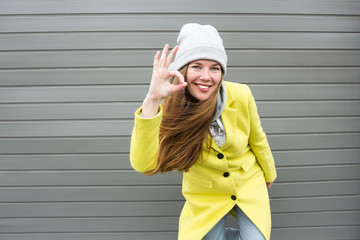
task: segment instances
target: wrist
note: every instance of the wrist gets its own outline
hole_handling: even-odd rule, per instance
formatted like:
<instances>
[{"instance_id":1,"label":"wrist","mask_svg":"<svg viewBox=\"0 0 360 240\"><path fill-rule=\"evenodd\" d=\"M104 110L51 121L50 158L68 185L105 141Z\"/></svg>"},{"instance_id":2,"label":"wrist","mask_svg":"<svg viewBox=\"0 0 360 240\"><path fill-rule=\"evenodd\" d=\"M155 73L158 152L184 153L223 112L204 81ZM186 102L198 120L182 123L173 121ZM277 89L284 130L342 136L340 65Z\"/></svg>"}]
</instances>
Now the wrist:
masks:
<instances>
[{"instance_id":1,"label":"wrist","mask_svg":"<svg viewBox=\"0 0 360 240\"><path fill-rule=\"evenodd\" d=\"M146 98L145 96L144 103L145 101L147 102L156 104L160 104L162 100L163 99L157 96L153 96L152 94L148 93L147 92Z\"/></svg>"},{"instance_id":2,"label":"wrist","mask_svg":"<svg viewBox=\"0 0 360 240\"><path fill-rule=\"evenodd\" d=\"M147 95L144 100L143 103L142 112L142 116L145 118L154 117L158 112L160 104L162 100L157 98L152 98L151 96Z\"/></svg>"}]
</instances>

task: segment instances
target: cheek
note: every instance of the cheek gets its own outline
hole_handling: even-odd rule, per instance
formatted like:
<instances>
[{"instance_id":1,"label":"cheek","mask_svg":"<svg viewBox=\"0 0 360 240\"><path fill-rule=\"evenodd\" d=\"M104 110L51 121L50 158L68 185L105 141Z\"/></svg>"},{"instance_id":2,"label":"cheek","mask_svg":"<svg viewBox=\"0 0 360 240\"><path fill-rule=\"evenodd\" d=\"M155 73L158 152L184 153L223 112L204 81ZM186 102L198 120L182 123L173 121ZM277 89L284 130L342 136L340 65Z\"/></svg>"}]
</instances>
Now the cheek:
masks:
<instances>
[{"instance_id":1,"label":"cheek","mask_svg":"<svg viewBox=\"0 0 360 240\"><path fill-rule=\"evenodd\" d=\"M216 84L216 85L220 83L222 75L221 76L221 72L220 74L216 74L213 78L213 80Z\"/></svg>"},{"instance_id":2,"label":"cheek","mask_svg":"<svg viewBox=\"0 0 360 240\"><path fill-rule=\"evenodd\" d=\"M197 77L196 73L194 73L188 72L186 75L186 81L189 83L193 82Z\"/></svg>"}]
</instances>

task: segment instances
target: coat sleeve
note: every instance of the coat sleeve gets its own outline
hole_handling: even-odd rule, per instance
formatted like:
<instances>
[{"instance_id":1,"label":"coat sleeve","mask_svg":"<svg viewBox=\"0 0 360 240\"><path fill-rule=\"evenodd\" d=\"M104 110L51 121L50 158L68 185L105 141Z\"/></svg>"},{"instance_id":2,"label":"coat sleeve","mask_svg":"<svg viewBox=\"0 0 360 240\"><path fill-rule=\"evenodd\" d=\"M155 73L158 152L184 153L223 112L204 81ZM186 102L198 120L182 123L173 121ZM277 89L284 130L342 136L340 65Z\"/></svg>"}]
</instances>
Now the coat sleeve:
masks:
<instances>
[{"instance_id":1,"label":"coat sleeve","mask_svg":"<svg viewBox=\"0 0 360 240\"><path fill-rule=\"evenodd\" d=\"M160 105L159 112L155 117L149 118L144 118L140 117L140 115L142 108L139 108L135 113L135 117L134 126L131 137L130 152L130 162L132 167L137 171L143 173L152 170L156 167L157 161L156 161L159 144L159 134L162 116L162 108Z\"/></svg>"},{"instance_id":2,"label":"coat sleeve","mask_svg":"<svg viewBox=\"0 0 360 240\"><path fill-rule=\"evenodd\" d=\"M275 166L275 162L266 136L261 125L260 118L258 114L256 103L254 98L249 88L248 89L248 99L250 119L250 128L249 143L250 147L254 153L264 173L266 182L272 182L276 179L277 175Z\"/></svg>"}]
</instances>

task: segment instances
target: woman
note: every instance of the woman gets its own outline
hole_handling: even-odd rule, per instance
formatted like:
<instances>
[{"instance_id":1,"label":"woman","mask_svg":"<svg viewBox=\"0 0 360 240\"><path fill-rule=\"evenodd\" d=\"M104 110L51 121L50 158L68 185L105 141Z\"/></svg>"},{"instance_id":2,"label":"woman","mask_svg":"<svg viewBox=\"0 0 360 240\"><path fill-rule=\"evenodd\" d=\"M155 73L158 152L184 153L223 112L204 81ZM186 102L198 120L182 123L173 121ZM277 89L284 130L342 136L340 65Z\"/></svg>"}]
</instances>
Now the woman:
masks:
<instances>
[{"instance_id":1,"label":"woman","mask_svg":"<svg viewBox=\"0 0 360 240\"><path fill-rule=\"evenodd\" d=\"M245 85L223 81L227 66L227 56L221 39L216 29L209 25L187 24L182 27L177 40L178 44L168 55L169 46L165 45L162 53L157 52L154 58L152 77L148 93L143 102L143 106L136 111L134 128L131 139L130 161L134 169L149 175L175 170L183 172L183 180L182 191L186 201L181 214L179 224L179 240L220 239L270 239L271 223L269 200L267 188L271 186L277 175L271 150L261 126L255 102L249 88ZM235 216L239 225L239 229L225 228L225 217L228 212Z\"/></svg>"}]
</instances>

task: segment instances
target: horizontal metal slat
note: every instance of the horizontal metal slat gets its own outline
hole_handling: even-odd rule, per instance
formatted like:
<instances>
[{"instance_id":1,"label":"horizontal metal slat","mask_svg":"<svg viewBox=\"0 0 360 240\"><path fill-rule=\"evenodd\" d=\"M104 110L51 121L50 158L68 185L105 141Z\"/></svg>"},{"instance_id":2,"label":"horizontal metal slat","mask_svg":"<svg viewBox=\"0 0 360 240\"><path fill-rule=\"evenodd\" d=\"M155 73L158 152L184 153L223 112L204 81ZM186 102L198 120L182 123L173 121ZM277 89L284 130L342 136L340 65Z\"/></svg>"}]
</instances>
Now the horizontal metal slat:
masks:
<instances>
[{"instance_id":1,"label":"horizontal metal slat","mask_svg":"<svg viewBox=\"0 0 360 240\"><path fill-rule=\"evenodd\" d=\"M360 234L360 228L357 226L326 226L322 227L314 226L313 227L283 228L279 227L272 230L272 237L275 239L287 239L291 238L293 240L303 240L324 239L330 240L347 239L357 239Z\"/></svg>"},{"instance_id":2,"label":"horizontal metal slat","mask_svg":"<svg viewBox=\"0 0 360 240\"><path fill-rule=\"evenodd\" d=\"M107 240L114 240L125 239L129 240L142 239L152 240L165 239L177 239L177 231L172 232L134 232L104 233L54 233L34 234L36 233L28 234L0 234L1 240L46 240L50 239L55 240L62 240L65 238L68 240L96 240L100 239ZM272 231L272 237L276 239L288 239L290 236L292 240L313 240L314 238L318 239L337 240L345 237L348 239L356 239L360 234L359 226L332 226L330 227L314 227L292 228L274 228Z\"/></svg>"},{"instance_id":3,"label":"horizontal metal slat","mask_svg":"<svg viewBox=\"0 0 360 240\"><path fill-rule=\"evenodd\" d=\"M76 187L72 186L30 187L0 187L0 203L14 203L69 202L98 202L139 201L140 198L143 201L184 201L181 190L181 185L175 186L88 186ZM360 195L359 180L351 180L347 181L330 181L308 182L301 182L283 183L275 182L269 192L271 198L275 199L301 197L329 197L345 195Z\"/></svg>"},{"instance_id":4,"label":"horizontal metal slat","mask_svg":"<svg viewBox=\"0 0 360 240\"><path fill-rule=\"evenodd\" d=\"M288 213L274 214L272 215L274 228L279 227L312 227L327 226L325 227L332 226L352 226L360 224L359 211L340 211L338 212L332 212L310 213Z\"/></svg>"},{"instance_id":5,"label":"horizontal metal slat","mask_svg":"<svg viewBox=\"0 0 360 240\"><path fill-rule=\"evenodd\" d=\"M170 217L175 216L179 216L183 206L184 202L175 201L177 202L131 202L109 203L45 203L27 204L23 203L13 204L0 204L0 217L3 218L38 218L49 217L53 218L68 217L88 217L86 218L95 217L145 217L168 216Z\"/></svg>"},{"instance_id":6,"label":"horizontal metal slat","mask_svg":"<svg viewBox=\"0 0 360 240\"><path fill-rule=\"evenodd\" d=\"M0 155L0 163L1 169L5 171L8 170L132 170L129 159L129 154L52 154L30 155ZM360 164L360 149L327 149L323 150L285 151L273 151L273 153L277 167L300 166L311 166L351 164Z\"/></svg>"},{"instance_id":7,"label":"horizontal metal slat","mask_svg":"<svg viewBox=\"0 0 360 240\"><path fill-rule=\"evenodd\" d=\"M100 239L107 240L114 240L125 239L129 240L142 239L152 240L165 239L177 239L177 230L172 232L138 232L102 233L63 233L55 234L50 233L42 234L0 234L1 239L6 240L46 240L50 239L55 240L62 240L65 238L68 240L96 240ZM348 239L356 239L360 234L359 226L332 226L330 227L319 227L293 228L275 228L272 232L272 237L276 239L288 239L290 235L292 240L313 240L314 238L318 239L337 240L345 237Z\"/></svg>"},{"instance_id":8,"label":"horizontal metal slat","mask_svg":"<svg viewBox=\"0 0 360 240\"><path fill-rule=\"evenodd\" d=\"M167 202L118 202L78 203L0 203L0 218L27 218L50 217L54 218L67 217L131 217L135 216L142 217L171 216L179 216L185 201ZM277 199L271 200L271 206L273 214L292 212L308 212L312 211L317 212L322 211L343 211L358 210L359 196L335 196L333 197L301 198L285 199Z\"/></svg>"},{"instance_id":9,"label":"horizontal metal slat","mask_svg":"<svg viewBox=\"0 0 360 240\"><path fill-rule=\"evenodd\" d=\"M21 172L17 171L11 172L5 171L7 172L1 172L0 180L0 186L141 186L164 185L181 185L182 177L181 173L176 172L169 174L160 174L153 176L148 176L132 171L27 171Z\"/></svg>"},{"instance_id":10,"label":"horizontal metal slat","mask_svg":"<svg viewBox=\"0 0 360 240\"><path fill-rule=\"evenodd\" d=\"M185 18L189 22L196 22L215 26L220 32L225 31L287 31L338 32L359 32L360 28L360 18L356 16L329 16L325 15L321 16L302 15L302 16L285 15L245 14L186 14L119 14L105 15L101 14L95 15L45 15L41 16L37 15L29 16L1 16L0 32L6 33L57 32L110 31L179 31Z\"/></svg>"},{"instance_id":11,"label":"horizontal metal slat","mask_svg":"<svg viewBox=\"0 0 360 240\"><path fill-rule=\"evenodd\" d=\"M39 0L34 0L30 2L23 0L14 2L10 0L1 1L0 8L0 14L4 15L15 14L56 14L103 13L195 13L269 13L274 14L278 13L285 14L338 14L357 15L359 12L359 3L355 1L344 1L336 2L329 0L305 2L298 2L294 8L294 3L284 0L273 2L262 0L256 2L249 0L236 1L234 0L230 1L226 4L218 4L218 2L206 2L206 9L204 12L204 1L195 2L190 0L186 0L169 5L167 1L163 0L157 2L157 4L144 0L134 0L129 4L124 4L114 0L104 0L100 3L96 0L88 0L86 5L80 0L72 1L70 5L67 1L50 2L46 2Z\"/></svg>"},{"instance_id":12,"label":"horizontal metal slat","mask_svg":"<svg viewBox=\"0 0 360 240\"><path fill-rule=\"evenodd\" d=\"M94 233L109 232L117 232L150 231L173 231L177 229L178 223L178 217L159 217L155 218L147 217L121 217L117 218L63 218L59 219L53 218L5 219L0 219L0 233L61 233L90 232Z\"/></svg>"},{"instance_id":13,"label":"horizontal metal slat","mask_svg":"<svg viewBox=\"0 0 360 240\"><path fill-rule=\"evenodd\" d=\"M57 120L96 120L101 119L105 120L114 119L132 119L136 110L141 106L142 102L114 103L102 102L104 103L53 103L49 104L45 103L33 104L0 104L0 121ZM261 118L282 117L333 117L360 116L360 101L355 100L341 101L324 100L326 101L258 101L257 104L259 114Z\"/></svg>"},{"instance_id":14,"label":"horizontal metal slat","mask_svg":"<svg viewBox=\"0 0 360 240\"><path fill-rule=\"evenodd\" d=\"M94 50L117 49L139 49L160 48L162 44L175 42L178 33L166 32L168 33L158 32L127 32L125 33L47 33L23 34L4 34L0 35L0 51L59 50L86 50L90 49ZM293 49L297 50L306 49L313 49L317 50L326 49L348 50L353 49L360 49L360 33L247 33L221 33L225 46L228 50L233 49L280 49Z\"/></svg>"},{"instance_id":15,"label":"horizontal metal slat","mask_svg":"<svg viewBox=\"0 0 360 240\"><path fill-rule=\"evenodd\" d=\"M282 213L296 212L298 213L315 211L313 212L336 211L350 211L354 210L357 211L359 206L360 196L332 196L330 197L304 198L275 199L271 200L271 209L273 214Z\"/></svg>"},{"instance_id":16,"label":"horizontal metal slat","mask_svg":"<svg viewBox=\"0 0 360 240\"><path fill-rule=\"evenodd\" d=\"M121 239L132 240L144 239L148 240L169 239L177 239L177 231L168 231L160 232L162 231L153 232L128 232L106 233L41 233L19 234L14 233L10 234L0 234L0 238L3 240L50 240L48 239L55 240L62 240L65 238L68 240L100 240L98 239L107 240L117 240Z\"/></svg>"},{"instance_id":17,"label":"horizontal metal slat","mask_svg":"<svg viewBox=\"0 0 360 240\"><path fill-rule=\"evenodd\" d=\"M6 187L23 186L143 186L166 185L181 185L182 179L182 174L178 172L152 176L148 176L132 171L116 171L111 171L2 171L0 178L0 186ZM283 167L277 169L278 175L277 182L291 182L314 181L354 180L359 180L360 165L336 165L332 166L321 166L317 167L313 166L299 167Z\"/></svg>"},{"instance_id":18,"label":"horizontal metal slat","mask_svg":"<svg viewBox=\"0 0 360 240\"><path fill-rule=\"evenodd\" d=\"M70 154L113 153L128 153L130 148L130 137L101 137L91 138L81 137L79 138L16 138L0 139L0 144L2 147L0 150L0 154ZM354 148L360 148L360 133L337 133L335 134L300 134L278 135L269 135L268 138L273 151L280 150L304 150Z\"/></svg>"},{"instance_id":19,"label":"horizontal metal slat","mask_svg":"<svg viewBox=\"0 0 360 240\"><path fill-rule=\"evenodd\" d=\"M129 86L84 86L54 87L6 87L0 88L0 103L59 103L74 102L78 103L83 102L126 102L137 101L142 102L148 91L148 86ZM360 84L315 84L303 85L299 84L283 85L267 85L254 85L250 87L256 100L308 100L360 100Z\"/></svg>"},{"instance_id":20,"label":"horizontal metal slat","mask_svg":"<svg viewBox=\"0 0 360 240\"><path fill-rule=\"evenodd\" d=\"M65 121L12 121L0 122L0 137L73 137L110 136L130 136L134 125L134 120L85 120L71 121L67 120ZM355 132L360 131L360 117L338 117L334 118L265 118L261 121L265 132L269 134L282 134L305 133L332 133Z\"/></svg>"},{"instance_id":21,"label":"horizontal metal slat","mask_svg":"<svg viewBox=\"0 0 360 240\"><path fill-rule=\"evenodd\" d=\"M155 50L145 50L141 51L137 50L92 50L75 51L70 51L17 52L0 52L0 63L1 69L18 69L51 68L108 67L151 67L155 53ZM256 66L267 67L310 67L350 67L359 66L360 58L360 51L320 50L292 50L228 50L228 67L252 67ZM158 49L161 49L164 43L159 43Z\"/></svg>"},{"instance_id":22,"label":"horizontal metal slat","mask_svg":"<svg viewBox=\"0 0 360 240\"><path fill-rule=\"evenodd\" d=\"M129 154L86 154L74 155L70 154L68 155L0 155L0 165L2 170L102 170L106 170L121 170L132 169L130 163L129 158Z\"/></svg>"},{"instance_id":23,"label":"horizontal metal slat","mask_svg":"<svg viewBox=\"0 0 360 240\"><path fill-rule=\"evenodd\" d=\"M110 68L56 69L36 69L26 70L22 69L8 70L0 70L0 86L60 86L85 85L119 85L124 84L131 85L140 84L149 85L152 72L152 68L148 67L137 67L135 68ZM336 67L332 68L302 67L297 68L289 67L228 67L228 71L224 80L250 84L287 84L291 83L310 84L321 83L325 84L332 83L360 83L360 68L354 67Z\"/></svg>"},{"instance_id":24,"label":"horizontal metal slat","mask_svg":"<svg viewBox=\"0 0 360 240\"><path fill-rule=\"evenodd\" d=\"M0 219L0 223L1 229L5 229L5 233L17 233L21 232L32 233L43 233L80 232L99 232L138 231L172 231L177 230L178 224L178 217L136 218L125 217L123 218L64 218L60 219L46 218L40 219L34 218L26 219L13 219L9 220L5 219ZM343 226L351 226L359 224L358 212L326 212L324 213L283 214L273 214L273 224L274 228L281 226L286 227L310 227L316 224L316 226L337 226L340 219Z\"/></svg>"}]
</instances>

